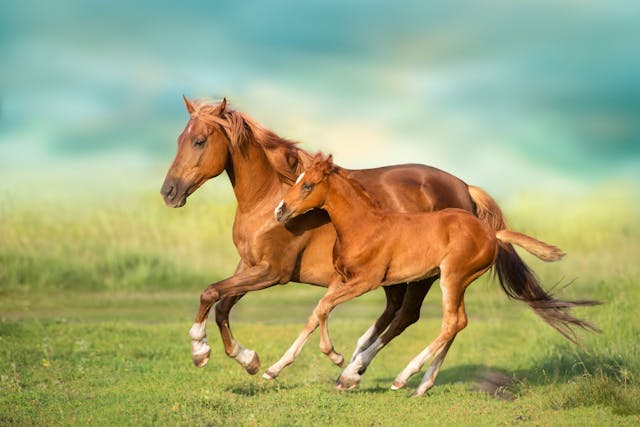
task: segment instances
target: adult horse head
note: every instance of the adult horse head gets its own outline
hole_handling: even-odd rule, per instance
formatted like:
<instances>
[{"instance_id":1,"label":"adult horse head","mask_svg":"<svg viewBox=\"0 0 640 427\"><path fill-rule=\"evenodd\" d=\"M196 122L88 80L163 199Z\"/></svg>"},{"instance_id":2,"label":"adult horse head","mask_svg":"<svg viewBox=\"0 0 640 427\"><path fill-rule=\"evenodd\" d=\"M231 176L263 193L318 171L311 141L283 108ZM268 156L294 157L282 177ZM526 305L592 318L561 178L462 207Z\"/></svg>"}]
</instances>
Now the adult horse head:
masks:
<instances>
[{"instance_id":1,"label":"adult horse head","mask_svg":"<svg viewBox=\"0 0 640 427\"><path fill-rule=\"evenodd\" d=\"M228 124L224 117L227 105L225 98L219 105L207 104L195 104L183 97L186 108L190 115L190 118L177 141L178 146L176 155L161 188L161 194L166 204L171 207L178 208L184 206L188 196L208 180L221 174L227 164L229 154L228 147L228 139L225 128Z\"/></svg>"}]
</instances>

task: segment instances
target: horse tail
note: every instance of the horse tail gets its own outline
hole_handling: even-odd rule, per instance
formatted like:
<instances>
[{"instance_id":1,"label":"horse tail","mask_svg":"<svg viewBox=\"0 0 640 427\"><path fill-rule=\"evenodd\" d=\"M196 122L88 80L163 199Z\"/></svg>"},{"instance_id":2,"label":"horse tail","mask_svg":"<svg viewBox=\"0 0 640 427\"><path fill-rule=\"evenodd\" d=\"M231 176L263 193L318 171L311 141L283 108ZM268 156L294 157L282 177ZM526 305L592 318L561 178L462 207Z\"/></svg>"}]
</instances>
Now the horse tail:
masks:
<instances>
[{"instance_id":1,"label":"horse tail","mask_svg":"<svg viewBox=\"0 0 640 427\"><path fill-rule=\"evenodd\" d=\"M556 247L543 242L521 233L504 229L496 232L496 238L503 243L508 243L517 245L523 248L535 256L544 261L549 262L560 260L565 254L563 251Z\"/></svg>"},{"instance_id":2,"label":"horse tail","mask_svg":"<svg viewBox=\"0 0 640 427\"><path fill-rule=\"evenodd\" d=\"M548 324L573 343L577 343L576 333L573 328L577 327L596 332L601 331L596 327L587 321L574 317L570 312L571 308L577 307L599 305L599 301L587 300L566 301L557 299L541 287L536 276L515 251L511 243L517 244L542 259L546 257L548 261L559 259L564 255L559 249L520 233L508 231L501 209L493 199L483 190L474 186L468 186L469 193L476 206L476 215L484 223L495 231L499 241L497 257L494 270L505 293L510 298L527 303L534 312Z\"/></svg>"}]
</instances>

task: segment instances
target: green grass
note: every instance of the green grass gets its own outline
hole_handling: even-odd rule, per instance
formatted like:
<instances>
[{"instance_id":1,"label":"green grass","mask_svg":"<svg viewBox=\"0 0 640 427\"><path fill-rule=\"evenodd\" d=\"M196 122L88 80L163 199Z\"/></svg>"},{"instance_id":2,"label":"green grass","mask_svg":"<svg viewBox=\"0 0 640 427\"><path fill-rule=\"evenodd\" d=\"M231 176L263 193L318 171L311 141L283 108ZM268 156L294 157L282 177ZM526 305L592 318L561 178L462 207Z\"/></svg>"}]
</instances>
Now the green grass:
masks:
<instances>
[{"instance_id":1,"label":"green grass","mask_svg":"<svg viewBox=\"0 0 640 427\"><path fill-rule=\"evenodd\" d=\"M439 288L434 288L424 304L422 318L378 355L354 392L340 393L332 387L340 371L319 351L316 333L296 362L273 383L247 374L232 360L225 356L213 321L208 330L213 353L209 365L200 370L191 366L188 333L204 285L232 273L237 257L230 241L233 205L209 201L199 195L180 211L164 208L155 194L90 204L0 203L0 425L147 425L151 424L240 425L485 425L508 424L555 425L638 425L640 421L640 317L637 313L640 300L638 202L630 193L601 190L580 199L525 197L503 203L512 227L562 247L569 255L563 262L547 265L523 254L547 286L574 281L570 287L556 290L563 297L599 298L604 305L577 311L603 328L603 334L582 334L580 347L566 342L523 305L507 300L496 283L484 277L470 288L466 299L470 322L452 347L434 388L424 398L407 398L421 378L413 378L405 391L388 390L393 378L436 334L440 323ZM277 360L294 339L323 289L294 284L247 295L231 316L235 334L241 343L258 351L264 369ZM330 319L335 347L349 357L356 339L382 310L384 297L380 290L337 308Z\"/></svg>"}]
</instances>

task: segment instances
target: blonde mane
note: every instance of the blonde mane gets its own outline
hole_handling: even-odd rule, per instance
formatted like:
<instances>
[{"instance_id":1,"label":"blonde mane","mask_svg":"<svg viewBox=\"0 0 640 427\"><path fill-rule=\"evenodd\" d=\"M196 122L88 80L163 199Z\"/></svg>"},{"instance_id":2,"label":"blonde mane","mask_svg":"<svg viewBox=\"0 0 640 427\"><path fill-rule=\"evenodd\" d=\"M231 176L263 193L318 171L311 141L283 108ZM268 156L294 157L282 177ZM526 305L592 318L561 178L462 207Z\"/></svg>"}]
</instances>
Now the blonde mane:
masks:
<instances>
[{"instance_id":1,"label":"blonde mane","mask_svg":"<svg viewBox=\"0 0 640 427\"><path fill-rule=\"evenodd\" d=\"M243 112L236 111L228 106L221 111L221 105L208 101L197 101L193 103L195 110L190 116L196 118L213 127L220 127L230 141L231 145L246 157L248 145L253 143L262 148L269 162L277 173L282 182L292 185L298 176L311 162L311 155L305 151L297 147L297 143L280 137Z\"/></svg>"}]
</instances>

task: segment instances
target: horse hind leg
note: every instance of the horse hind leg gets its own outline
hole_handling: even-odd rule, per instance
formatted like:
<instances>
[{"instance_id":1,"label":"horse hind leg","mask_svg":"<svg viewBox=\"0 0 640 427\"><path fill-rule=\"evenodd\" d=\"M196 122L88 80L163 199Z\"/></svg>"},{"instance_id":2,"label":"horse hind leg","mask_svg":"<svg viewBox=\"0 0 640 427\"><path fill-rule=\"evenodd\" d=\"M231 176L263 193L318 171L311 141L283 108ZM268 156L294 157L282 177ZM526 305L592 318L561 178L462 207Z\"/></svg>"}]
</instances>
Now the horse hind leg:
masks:
<instances>
[{"instance_id":1,"label":"horse hind leg","mask_svg":"<svg viewBox=\"0 0 640 427\"><path fill-rule=\"evenodd\" d=\"M355 360L358 355L369 348L389 326L396 316L402 305L407 288L407 284L399 284L397 285L384 287L387 303L385 309L378 319L374 323L357 341L356 347L350 360L350 364Z\"/></svg>"},{"instance_id":2,"label":"horse hind leg","mask_svg":"<svg viewBox=\"0 0 640 427\"><path fill-rule=\"evenodd\" d=\"M362 375L379 351L409 326L414 323L419 319L421 306L426 295L437 278L435 277L422 282L415 283L409 285L404 297L401 308L397 311L393 320L382 336L374 341L368 348L356 356L343 371L337 381L336 388L340 390L349 390L355 388L359 383Z\"/></svg>"}]
</instances>

